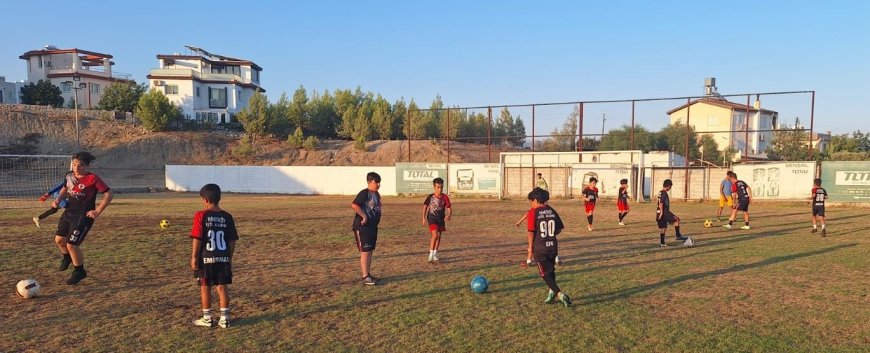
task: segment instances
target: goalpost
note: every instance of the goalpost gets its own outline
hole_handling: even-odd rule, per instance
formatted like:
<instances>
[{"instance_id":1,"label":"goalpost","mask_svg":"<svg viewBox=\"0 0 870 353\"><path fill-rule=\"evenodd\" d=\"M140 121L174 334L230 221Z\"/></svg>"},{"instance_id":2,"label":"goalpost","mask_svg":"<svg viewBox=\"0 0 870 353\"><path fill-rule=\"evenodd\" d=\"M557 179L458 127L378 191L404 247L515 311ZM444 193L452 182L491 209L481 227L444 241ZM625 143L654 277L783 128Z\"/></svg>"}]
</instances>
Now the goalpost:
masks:
<instances>
[{"instance_id":1,"label":"goalpost","mask_svg":"<svg viewBox=\"0 0 870 353\"><path fill-rule=\"evenodd\" d=\"M69 171L71 157L67 155L0 155L0 209L21 208L32 208L49 207L50 199L44 203L39 202L39 197L61 182L65 174Z\"/></svg>"}]
</instances>

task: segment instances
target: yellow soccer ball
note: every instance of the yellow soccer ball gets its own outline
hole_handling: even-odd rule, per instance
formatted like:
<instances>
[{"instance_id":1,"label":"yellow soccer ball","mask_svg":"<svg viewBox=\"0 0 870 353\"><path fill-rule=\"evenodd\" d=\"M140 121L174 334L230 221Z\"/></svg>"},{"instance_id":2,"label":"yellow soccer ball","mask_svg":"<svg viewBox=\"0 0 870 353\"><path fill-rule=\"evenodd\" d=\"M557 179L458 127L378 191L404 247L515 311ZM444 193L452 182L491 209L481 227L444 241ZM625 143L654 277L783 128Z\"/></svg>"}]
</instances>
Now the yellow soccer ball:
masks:
<instances>
[{"instance_id":1,"label":"yellow soccer ball","mask_svg":"<svg viewBox=\"0 0 870 353\"><path fill-rule=\"evenodd\" d=\"M712 220L708 219L706 219L704 223L704 227L707 228L708 228L712 227L713 223Z\"/></svg>"},{"instance_id":2,"label":"yellow soccer ball","mask_svg":"<svg viewBox=\"0 0 870 353\"><path fill-rule=\"evenodd\" d=\"M159 226L162 230L169 228L170 224L170 223L168 220L164 219L160 221Z\"/></svg>"}]
</instances>

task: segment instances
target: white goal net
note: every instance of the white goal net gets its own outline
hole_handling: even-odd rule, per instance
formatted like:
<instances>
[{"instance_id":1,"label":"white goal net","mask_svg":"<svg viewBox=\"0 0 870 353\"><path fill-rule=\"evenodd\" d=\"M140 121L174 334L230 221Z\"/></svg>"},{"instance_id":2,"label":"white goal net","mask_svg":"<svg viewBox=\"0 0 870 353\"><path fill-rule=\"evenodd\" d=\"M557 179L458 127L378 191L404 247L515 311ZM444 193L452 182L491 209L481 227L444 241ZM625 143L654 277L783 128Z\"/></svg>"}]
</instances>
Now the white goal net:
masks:
<instances>
[{"instance_id":1,"label":"white goal net","mask_svg":"<svg viewBox=\"0 0 870 353\"><path fill-rule=\"evenodd\" d=\"M39 202L39 197L63 181L63 177L69 170L71 157L67 155L0 155L0 209L19 208L32 208L49 207L50 200L43 203Z\"/></svg>"}]
</instances>

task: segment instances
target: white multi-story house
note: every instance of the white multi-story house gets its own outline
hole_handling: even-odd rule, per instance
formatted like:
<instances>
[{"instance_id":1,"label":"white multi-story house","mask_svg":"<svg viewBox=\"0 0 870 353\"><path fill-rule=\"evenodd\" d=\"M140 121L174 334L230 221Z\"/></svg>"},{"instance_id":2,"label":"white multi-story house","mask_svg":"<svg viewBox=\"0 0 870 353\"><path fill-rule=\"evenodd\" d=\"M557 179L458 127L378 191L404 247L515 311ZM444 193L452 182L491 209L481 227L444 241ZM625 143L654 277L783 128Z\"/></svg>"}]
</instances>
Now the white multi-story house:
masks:
<instances>
[{"instance_id":1,"label":"white multi-story house","mask_svg":"<svg viewBox=\"0 0 870 353\"><path fill-rule=\"evenodd\" d=\"M778 112L761 108L761 104L757 97L753 105L741 104L728 101L716 93L715 78L707 78L705 84L705 97L687 103L668 111L671 125L678 122L684 124L689 123L698 135L706 134L711 135L716 142L720 151L725 151L728 147L734 149L740 158L767 159L765 151L770 145L773 138L773 131L778 125Z\"/></svg>"},{"instance_id":2,"label":"white multi-story house","mask_svg":"<svg viewBox=\"0 0 870 353\"><path fill-rule=\"evenodd\" d=\"M21 83L13 82L6 82L5 76L0 76L0 104L19 104L19 95Z\"/></svg>"},{"instance_id":3,"label":"white multi-story house","mask_svg":"<svg viewBox=\"0 0 870 353\"><path fill-rule=\"evenodd\" d=\"M29 51L18 57L27 62L27 83L35 83L41 80L47 80L60 88L65 104L69 104L77 93L78 106L85 108L92 108L98 104L106 87L112 83L120 81L131 81L131 75L112 72L112 55L99 53L75 48L69 49L59 49L53 46L46 46L42 49Z\"/></svg>"},{"instance_id":4,"label":"white multi-story house","mask_svg":"<svg viewBox=\"0 0 870 353\"><path fill-rule=\"evenodd\" d=\"M177 53L172 55L156 55L159 62L159 68L150 70L148 77L150 89L160 89L171 102L182 107L183 113L188 119L221 123L234 122L234 116L247 106L249 99L256 91L265 92L260 83L260 74L263 69L252 61L213 54L199 48L187 46L189 50L200 55L182 55Z\"/></svg>"}]
</instances>

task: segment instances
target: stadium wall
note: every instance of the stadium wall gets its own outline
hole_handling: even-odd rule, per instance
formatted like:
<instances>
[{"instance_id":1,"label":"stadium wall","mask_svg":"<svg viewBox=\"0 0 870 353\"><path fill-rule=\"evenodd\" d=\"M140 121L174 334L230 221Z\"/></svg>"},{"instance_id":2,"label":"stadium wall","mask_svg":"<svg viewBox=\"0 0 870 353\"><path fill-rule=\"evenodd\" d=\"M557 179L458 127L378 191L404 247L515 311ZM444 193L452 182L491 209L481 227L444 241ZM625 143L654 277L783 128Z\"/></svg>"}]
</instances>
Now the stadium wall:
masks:
<instances>
[{"instance_id":1,"label":"stadium wall","mask_svg":"<svg viewBox=\"0 0 870 353\"><path fill-rule=\"evenodd\" d=\"M166 165L166 188L173 191L196 192L205 184L212 183L220 185L223 191L245 193L270 193L316 195L355 195L366 186L366 174L373 171L379 173L382 179L380 193L385 196L396 195L396 173L394 167L321 166L210 166Z\"/></svg>"},{"instance_id":2,"label":"stadium wall","mask_svg":"<svg viewBox=\"0 0 870 353\"><path fill-rule=\"evenodd\" d=\"M756 164L735 165L732 170L737 174L739 180L745 181L751 187L753 199L784 200L809 200L812 182L816 174L816 163L812 161L800 161L796 162L780 162Z\"/></svg>"}]
</instances>

